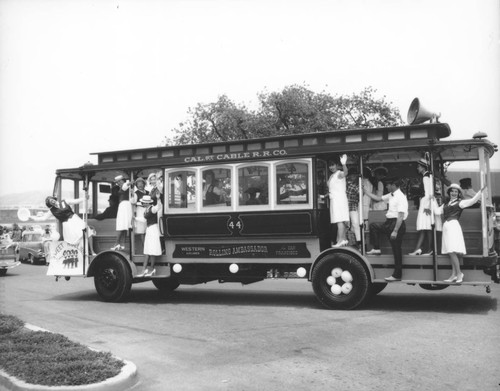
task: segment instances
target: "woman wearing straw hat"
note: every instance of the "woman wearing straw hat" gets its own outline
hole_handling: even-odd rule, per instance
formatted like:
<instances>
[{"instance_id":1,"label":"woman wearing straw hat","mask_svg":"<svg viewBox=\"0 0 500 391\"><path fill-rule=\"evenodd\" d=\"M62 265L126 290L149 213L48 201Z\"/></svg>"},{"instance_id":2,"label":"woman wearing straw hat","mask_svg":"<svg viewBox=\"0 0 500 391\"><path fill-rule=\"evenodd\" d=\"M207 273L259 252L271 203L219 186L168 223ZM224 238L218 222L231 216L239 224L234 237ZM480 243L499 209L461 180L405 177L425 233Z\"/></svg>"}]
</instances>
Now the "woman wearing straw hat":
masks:
<instances>
[{"instance_id":1,"label":"woman wearing straw hat","mask_svg":"<svg viewBox=\"0 0 500 391\"><path fill-rule=\"evenodd\" d=\"M162 251L160 239L160 233L158 223L158 212L161 208L161 202L158 195L157 203L154 206L154 202L150 195L143 195L141 202L146 209L144 216L147 222L147 226L145 235L144 250L145 259L143 265L143 272L137 277L151 277L155 275L156 271L154 267L156 259L156 257L161 255ZM151 257L151 271L149 271L148 266L149 260Z\"/></svg>"},{"instance_id":2,"label":"woman wearing straw hat","mask_svg":"<svg viewBox=\"0 0 500 391\"><path fill-rule=\"evenodd\" d=\"M465 243L462 230L459 221L463 209L474 205L479 199L486 185L471 199L463 200L460 186L457 184L451 184L447 190L448 200L442 205L434 209L435 213L441 215L443 219L442 236L442 254L448 254L450 258L452 269L452 275L444 281L449 283L453 282L460 283L463 281L464 275L461 271L460 266L460 262L463 256L466 252Z\"/></svg>"}]
</instances>

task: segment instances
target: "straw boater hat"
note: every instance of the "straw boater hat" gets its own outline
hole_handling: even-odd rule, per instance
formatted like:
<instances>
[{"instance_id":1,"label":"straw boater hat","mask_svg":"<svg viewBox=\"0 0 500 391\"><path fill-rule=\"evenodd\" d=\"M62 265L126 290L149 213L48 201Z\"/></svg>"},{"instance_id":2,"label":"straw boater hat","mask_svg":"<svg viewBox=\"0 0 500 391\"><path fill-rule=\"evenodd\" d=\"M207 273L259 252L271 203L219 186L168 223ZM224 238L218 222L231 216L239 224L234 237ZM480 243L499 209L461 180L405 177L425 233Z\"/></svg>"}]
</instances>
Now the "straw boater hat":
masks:
<instances>
[{"instance_id":1,"label":"straw boater hat","mask_svg":"<svg viewBox=\"0 0 500 391\"><path fill-rule=\"evenodd\" d=\"M151 197L151 196L148 195L144 195L141 199L141 203L147 205L151 204L152 202L153 204L153 201Z\"/></svg>"}]
</instances>

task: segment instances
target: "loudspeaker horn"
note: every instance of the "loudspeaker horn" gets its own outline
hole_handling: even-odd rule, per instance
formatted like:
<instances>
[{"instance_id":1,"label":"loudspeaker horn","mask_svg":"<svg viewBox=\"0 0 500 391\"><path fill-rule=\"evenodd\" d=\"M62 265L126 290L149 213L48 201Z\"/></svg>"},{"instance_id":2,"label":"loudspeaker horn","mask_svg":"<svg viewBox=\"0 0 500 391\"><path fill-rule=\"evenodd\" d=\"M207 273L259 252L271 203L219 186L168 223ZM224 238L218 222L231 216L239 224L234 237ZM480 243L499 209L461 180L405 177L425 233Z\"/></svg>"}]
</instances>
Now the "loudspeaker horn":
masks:
<instances>
[{"instance_id":1,"label":"loudspeaker horn","mask_svg":"<svg viewBox=\"0 0 500 391\"><path fill-rule=\"evenodd\" d=\"M412 102L408 111L407 120L408 124L413 125L419 124L430 120L431 123L439 122L440 113L436 113L426 109L421 105L419 99L415 98Z\"/></svg>"}]
</instances>

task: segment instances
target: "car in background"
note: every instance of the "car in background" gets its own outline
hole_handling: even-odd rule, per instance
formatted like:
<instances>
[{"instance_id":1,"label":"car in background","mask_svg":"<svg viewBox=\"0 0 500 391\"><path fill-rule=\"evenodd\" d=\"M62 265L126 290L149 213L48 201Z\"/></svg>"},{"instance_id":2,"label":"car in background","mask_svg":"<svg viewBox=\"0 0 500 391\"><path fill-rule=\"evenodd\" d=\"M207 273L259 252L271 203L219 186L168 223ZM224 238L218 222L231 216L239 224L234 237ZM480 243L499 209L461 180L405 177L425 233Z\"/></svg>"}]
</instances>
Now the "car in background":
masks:
<instances>
[{"instance_id":1,"label":"car in background","mask_svg":"<svg viewBox=\"0 0 500 391\"><path fill-rule=\"evenodd\" d=\"M39 230L35 231L24 231L22 235L22 239L19 243L19 257L21 262L27 262L33 264L46 264L46 254L44 250L44 244L45 240L43 237L43 231Z\"/></svg>"},{"instance_id":2,"label":"car in background","mask_svg":"<svg viewBox=\"0 0 500 391\"><path fill-rule=\"evenodd\" d=\"M20 265L19 256L19 246L17 242L14 242L7 237L2 237L0 240L0 276L6 275L8 269L14 268Z\"/></svg>"}]
</instances>

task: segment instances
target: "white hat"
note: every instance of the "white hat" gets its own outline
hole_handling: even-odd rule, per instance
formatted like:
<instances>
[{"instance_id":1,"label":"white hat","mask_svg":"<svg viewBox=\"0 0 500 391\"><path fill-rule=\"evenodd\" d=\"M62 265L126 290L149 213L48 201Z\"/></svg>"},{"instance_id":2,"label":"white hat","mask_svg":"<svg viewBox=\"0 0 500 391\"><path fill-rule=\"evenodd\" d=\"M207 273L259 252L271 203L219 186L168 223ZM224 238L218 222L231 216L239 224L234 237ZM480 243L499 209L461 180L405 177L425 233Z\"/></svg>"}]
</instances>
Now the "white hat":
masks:
<instances>
[{"instance_id":1,"label":"white hat","mask_svg":"<svg viewBox=\"0 0 500 391\"><path fill-rule=\"evenodd\" d=\"M122 175L119 175L114 178L115 182L117 182L121 180L123 180L126 178Z\"/></svg>"},{"instance_id":2,"label":"white hat","mask_svg":"<svg viewBox=\"0 0 500 391\"><path fill-rule=\"evenodd\" d=\"M142 200L140 200L142 204L148 204L153 203L153 201L150 195L145 195L140 199Z\"/></svg>"},{"instance_id":3,"label":"white hat","mask_svg":"<svg viewBox=\"0 0 500 391\"><path fill-rule=\"evenodd\" d=\"M460 186L458 184L454 183L453 183L449 185L448 189L452 189L452 188L456 189L460 191L462 190Z\"/></svg>"}]
</instances>

